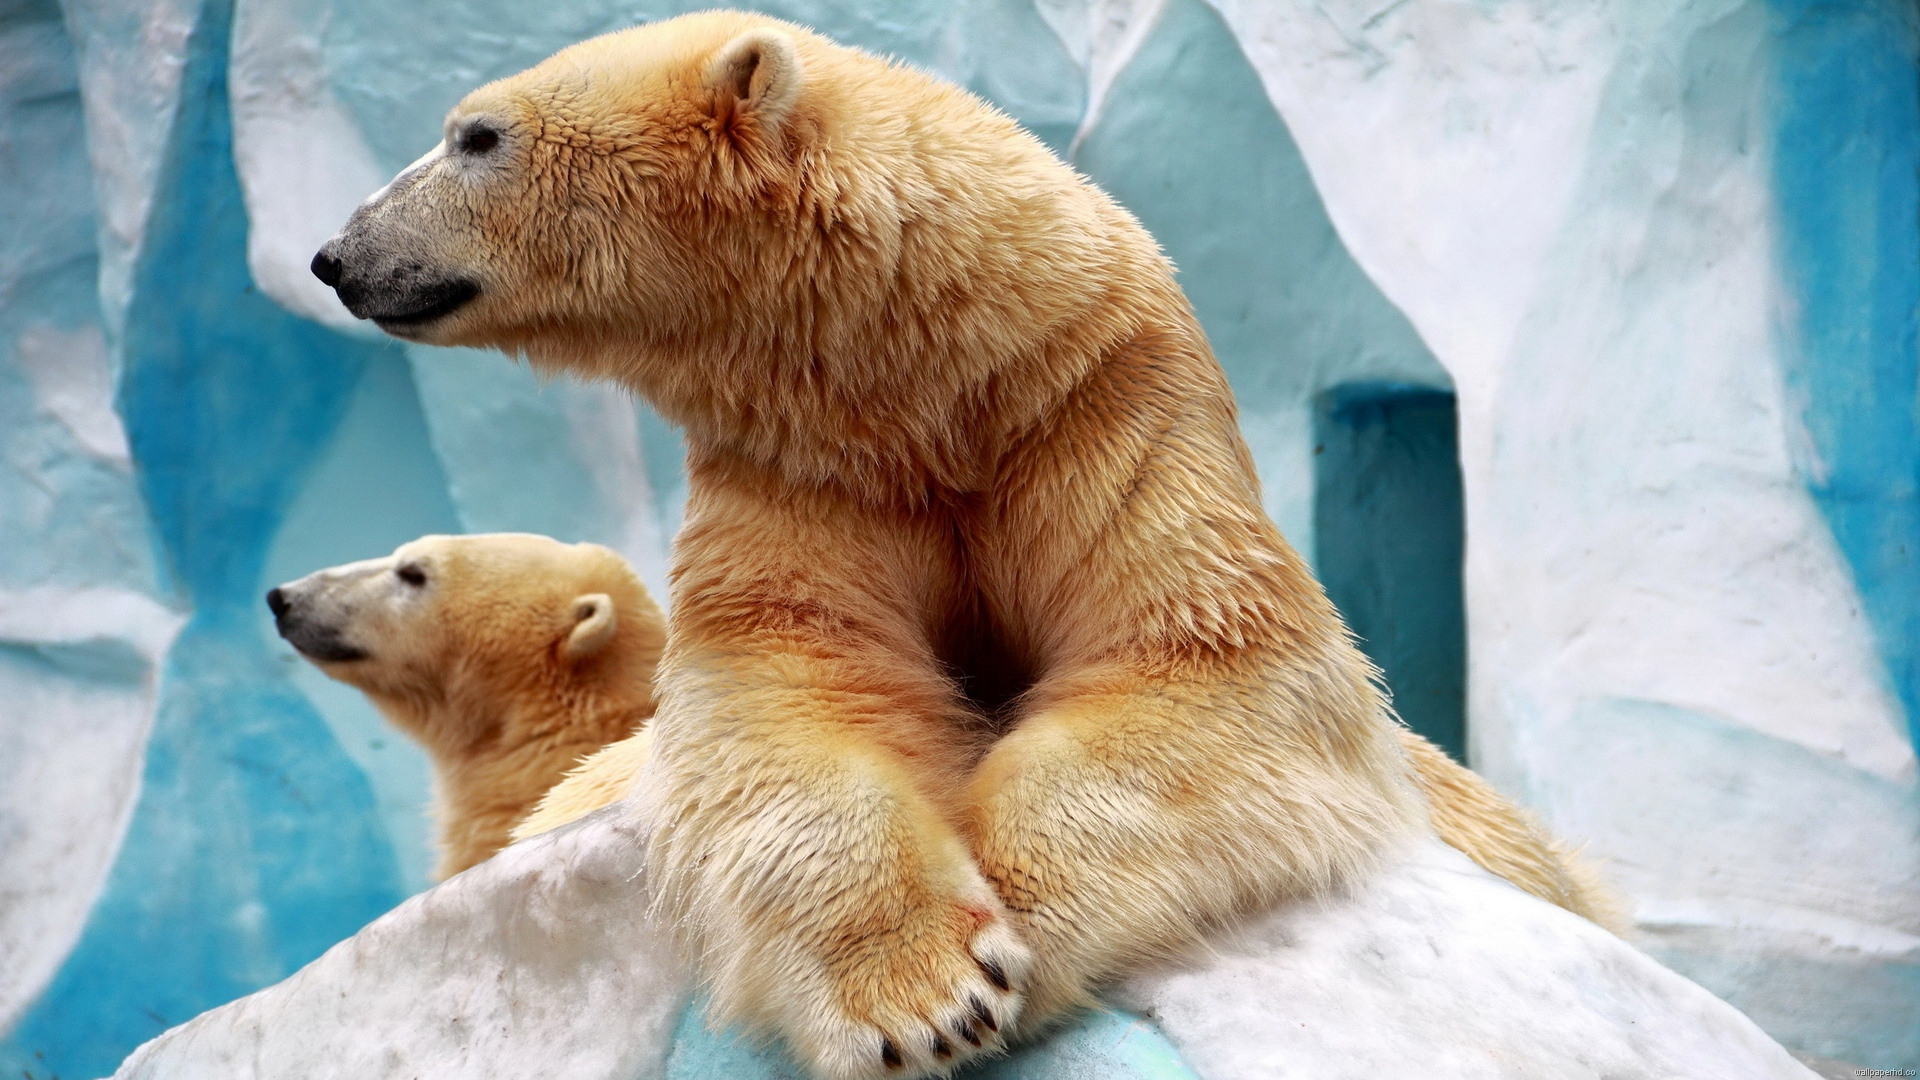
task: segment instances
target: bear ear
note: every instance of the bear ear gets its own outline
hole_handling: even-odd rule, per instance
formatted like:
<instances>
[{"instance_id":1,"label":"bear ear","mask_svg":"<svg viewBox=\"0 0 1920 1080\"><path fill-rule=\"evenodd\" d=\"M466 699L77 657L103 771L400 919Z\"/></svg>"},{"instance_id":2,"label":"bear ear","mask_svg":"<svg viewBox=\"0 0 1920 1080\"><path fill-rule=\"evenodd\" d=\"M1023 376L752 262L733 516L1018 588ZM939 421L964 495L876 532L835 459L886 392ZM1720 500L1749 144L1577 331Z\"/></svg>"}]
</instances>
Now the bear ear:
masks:
<instances>
[{"instance_id":1,"label":"bear ear","mask_svg":"<svg viewBox=\"0 0 1920 1080\"><path fill-rule=\"evenodd\" d=\"M577 662L601 652L612 642L617 626L617 614L610 596L603 593L584 594L573 600L571 610L575 622L562 647L562 655L568 662Z\"/></svg>"},{"instance_id":2,"label":"bear ear","mask_svg":"<svg viewBox=\"0 0 1920 1080\"><path fill-rule=\"evenodd\" d=\"M801 66L795 43L789 35L773 28L760 28L741 33L720 49L709 62L707 77L722 113L742 118L752 117L768 131L777 127L797 101L803 81Z\"/></svg>"}]
</instances>

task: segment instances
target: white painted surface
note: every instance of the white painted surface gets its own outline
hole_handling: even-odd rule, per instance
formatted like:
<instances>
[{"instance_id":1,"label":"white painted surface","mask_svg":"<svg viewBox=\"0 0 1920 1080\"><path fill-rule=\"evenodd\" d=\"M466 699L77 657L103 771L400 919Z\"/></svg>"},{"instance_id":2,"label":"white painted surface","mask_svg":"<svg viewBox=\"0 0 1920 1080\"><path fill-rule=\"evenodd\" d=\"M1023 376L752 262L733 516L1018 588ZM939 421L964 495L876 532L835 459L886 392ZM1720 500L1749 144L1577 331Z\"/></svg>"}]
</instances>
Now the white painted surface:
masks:
<instances>
[{"instance_id":1,"label":"white painted surface","mask_svg":"<svg viewBox=\"0 0 1920 1080\"><path fill-rule=\"evenodd\" d=\"M1611 863L1657 941L1751 967L1744 980L1759 1001L1781 977L1769 964L1809 960L1851 970L1866 940L1897 960L1920 928L1920 835L1912 818L1914 755L1847 566L1804 483L1811 466L1782 386L1781 289L1774 260L1766 111L1767 10L1731 0L1670 5L1217 0L1301 147L1342 239L1455 376L1467 502L1472 745L1476 766ZM1780 1007L1844 1026L1847 1013L1891 1008L1871 982L1835 981Z\"/></svg>"},{"instance_id":2,"label":"white painted surface","mask_svg":"<svg viewBox=\"0 0 1920 1080\"><path fill-rule=\"evenodd\" d=\"M1087 78L1086 106L1072 145L1075 150L1098 123L1104 102L1113 84L1151 32L1165 6L1166 0L1034 0L1035 7L1064 45L1067 52Z\"/></svg>"},{"instance_id":3,"label":"white painted surface","mask_svg":"<svg viewBox=\"0 0 1920 1080\"><path fill-rule=\"evenodd\" d=\"M401 905L284 982L203 1015L144 1046L115 1075L130 1080L173 1080L184 1077L386 1080L485 1080L533 1077L627 1080L658 1076L689 989L662 931L648 920L643 845L646 831L616 807L567 828L525 842Z\"/></svg>"},{"instance_id":4,"label":"white painted surface","mask_svg":"<svg viewBox=\"0 0 1920 1080\"><path fill-rule=\"evenodd\" d=\"M41 588L0 591L0 868L0 1031L5 1031L47 983L77 939L117 853L139 791L146 736L152 724L158 665L183 619L141 594L122 590Z\"/></svg>"},{"instance_id":5,"label":"white painted surface","mask_svg":"<svg viewBox=\"0 0 1920 1080\"><path fill-rule=\"evenodd\" d=\"M101 309L110 337L118 337L131 291L133 268L143 241L177 105L189 38L201 6L193 0L155 0L134 5L115 0L69 0L62 4L67 29L77 51L99 222Z\"/></svg>"},{"instance_id":6,"label":"white painted surface","mask_svg":"<svg viewBox=\"0 0 1920 1080\"><path fill-rule=\"evenodd\" d=\"M1204 1080L1364 1080L1381 1077L1470 1080L1687 1077L1691 1080L1767 1080L1811 1075L1745 1016L1606 932L1497 880L1437 841L1428 841L1348 898L1288 906L1215 943L1213 953L1195 967L1136 978L1116 996L1120 1003L1154 1018Z\"/></svg>"},{"instance_id":7,"label":"white painted surface","mask_svg":"<svg viewBox=\"0 0 1920 1080\"><path fill-rule=\"evenodd\" d=\"M1707 942L1724 956L1911 959L1920 929L1920 839L1910 818L1914 762L1843 562L1799 478L1808 464L1777 378L1776 299L1759 76L1764 67L1759 8L1729 0L1647 6L1578 2L1216 0L1302 149L1342 240L1452 372L1460 393L1470 532L1469 588L1475 751L1484 770L1606 857L1653 935ZM321 76L317 51L326 6L241 0L233 76L237 158L252 220L249 262L262 288L290 309L341 327L349 322L305 270L313 249L383 177ZM79 45L103 220L103 294L115 319L147 216L194 6L175 0L135 9L79 0L67 6ZM396 1004L433 989L393 965L439 963L410 933L462 936L507 918L509 885L477 883L394 916L387 930L299 977L306 982L209 1019L198 1040L275 1038L260 1016L321 1016L317 988L397 978L355 1021L381 1032ZM1164 0L1035 0L1090 81L1089 129L1110 86L1151 29ZM657 586L646 519L612 489L643 475L605 401L566 400L579 454L613 439L617 451L592 479L625 527L618 539ZM1274 499L1292 530L1305 529L1307 486L1284 481ZM1716 85L1688 88L1689 48L1727 59ZM85 408L61 419L93 454L114 449ZM1279 411L1256 437L1307 444L1303 419ZM1171 1031L1186 1021L1176 993L1162 1010ZM484 942L458 955L486 971ZM4 947L38 933L0 926ZM1674 737L1681 723L1700 728L1684 751ZM455 980L447 994L493 993ZM587 918L585 937L616 933Z\"/></svg>"},{"instance_id":8,"label":"white painted surface","mask_svg":"<svg viewBox=\"0 0 1920 1080\"><path fill-rule=\"evenodd\" d=\"M230 83L236 164L249 216L248 265L257 286L288 310L342 331L372 339L383 336L371 324L355 319L308 269L315 252L342 226L360 202L387 180L357 126L332 95L321 63L321 42L331 6L287 0L240 0L235 9Z\"/></svg>"},{"instance_id":9,"label":"white painted surface","mask_svg":"<svg viewBox=\"0 0 1920 1080\"><path fill-rule=\"evenodd\" d=\"M114 407L114 373L103 333L97 326L84 326L68 332L52 326L32 326L20 334L15 343L14 360L32 386L38 410L58 420L85 453L125 473L131 470L130 452L124 427Z\"/></svg>"},{"instance_id":10,"label":"white painted surface","mask_svg":"<svg viewBox=\"0 0 1920 1080\"><path fill-rule=\"evenodd\" d=\"M671 539L662 526L660 508L646 471L634 397L624 389L610 384L567 381L555 386L573 453L589 475L605 514L604 541L630 561L658 603L666 607L670 601L669 572Z\"/></svg>"},{"instance_id":11,"label":"white painted surface","mask_svg":"<svg viewBox=\"0 0 1920 1080\"><path fill-rule=\"evenodd\" d=\"M1504 757L1499 727L1521 711L1488 693L1567 701L1599 696L1668 701L1822 751L1885 778L1912 776L1914 757L1842 559L1796 472L1778 367L1777 300L1764 143L1762 24L1736 0L1686 4L1662 19L1599 4L1266 3L1219 1L1304 153L1342 239L1450 369L1460 394L1469 508L1477 722L1490 758ZM1686 99L1685 49L1713 46L1730 57L1715 92Z\"/></svg>"},{"instance_id":12,"label":"white painted surface","mask_svg":"<svg viewBox=\"0 0 1920 1080\"><path fill-rule=\"evenodd\" d=\"M1529 1077L1766 1080L1805 1077L1808 1073L1740 1013L1604 932L1491 877L1436 841L1422 844L1350 896L1290 906L1219 942L1213 954L1192 965L1139 978L1120 990L1119 1004L1153 1016L1204 1080L1410 1076L1468 1080ZM280 985L204 1015L140 1049L116 1075L127 1080L216 1075L233 1080L351 1077L355 1080L503 1080L536 1075L588 1080L649 1080L659 1077L687 987L662 933L647 922L642 830L624 805L521 845L409 902Z\"/></svg>"}]
</instances>

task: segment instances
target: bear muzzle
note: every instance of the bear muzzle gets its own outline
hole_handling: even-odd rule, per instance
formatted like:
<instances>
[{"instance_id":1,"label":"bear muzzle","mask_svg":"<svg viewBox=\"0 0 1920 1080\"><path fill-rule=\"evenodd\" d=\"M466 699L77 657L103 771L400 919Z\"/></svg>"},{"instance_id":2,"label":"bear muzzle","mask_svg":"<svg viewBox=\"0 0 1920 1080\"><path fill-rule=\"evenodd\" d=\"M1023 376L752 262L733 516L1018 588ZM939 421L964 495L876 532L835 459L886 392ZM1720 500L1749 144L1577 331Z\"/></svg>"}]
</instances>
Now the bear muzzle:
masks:
<instances>
[{"instance_id":1,"label":"bear muzzle","mask_svg":"<svg viewBox=\"0 0 1920 1080\"><path fill-rule=\"evenodd\" d=\"M300 596L277 586L266 594L265 600L274 617L277 633L303 655L318 662L344 662L367 659L369 653L345 640L338 629L313 619L305 604L300 603Z\"/></svg>"},{"instance_id":2,"label":"bear muzzle","mask_svg":"<svg viewBox=\"0 0 1920 1080\"><path fill-rule=\"evenodd\" d=\"M309 267L317 279L334 289L341 302L356 318L372 320L384 330L399 334L431 323L457 311L480 295L480 285L468 278L439 276L416 262L383 268L363 264L382 261L354 257L338 236L317 252Z\"/></svg>"}]
</instances>

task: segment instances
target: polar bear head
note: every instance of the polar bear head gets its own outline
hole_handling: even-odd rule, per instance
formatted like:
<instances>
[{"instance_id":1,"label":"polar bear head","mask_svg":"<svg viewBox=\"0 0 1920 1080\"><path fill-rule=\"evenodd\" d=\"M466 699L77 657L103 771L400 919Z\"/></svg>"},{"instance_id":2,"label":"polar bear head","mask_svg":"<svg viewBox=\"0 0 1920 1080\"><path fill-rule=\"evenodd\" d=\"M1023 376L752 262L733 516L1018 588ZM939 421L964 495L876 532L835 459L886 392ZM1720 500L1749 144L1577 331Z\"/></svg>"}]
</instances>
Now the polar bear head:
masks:
<instances>
[{"instance_id":1,"label":"polar bear head","mask_svg":"<svg viewBox=\"0 0 1920 1080\"><path fill-rule=\"evenodd\" d=\"M626 561L608 548L521 534L425 537L403 545L391 555L319 571L271 590L266 597L282 636L327 675L361 689L393 723L424 746L435 765L445 873L458 872L506 844L509 830L579 759L631 734L653 712L652 679L665 639L663 615Z\"/></svg>"},{"instance_id":2,"label":"polar bear head","mask_svg":"<svg viewBox=\"0 0 1920 1080\"><path fill-rule=\"evenodd\" d=\"M573 46L521 74L477 89L447 115L442 142L366 201L314 258L313 270L354 313L409 341L500 348L547 370L622 380L688 433L695 447L722 442L785 470L822 475L852 463L879 478L970 467L984 458L973 444L1019 426L1082 373L1082 362L1045 344L1105 307L1123 277L1119 249L1160 266L1151 238L1009 118L957 87L764 16L712 11L625 30ZM1170 280L1135 285L1182 304ZM915 441L941 441L909 464L898 459Z\"/></svg>"},{"instance_id":3,"label":"polar bear head","mask_svg":"<svg viewBox=\"0 0 1920 1080\"><path fill-rule=\"evenodd\" d=\"M796 115L803 79L802 45L813 37L798 27L740 13L714 12L613 34L572 46L527 72L477 89L447 115L441 142L363 204L313 261L314 270L352 312L403 338L436 343L523 346L564 326L571 335L630 331L634 313L656 329L699 321L729 288L727 267L743 268L761 256L753 237L734 231L753 204L792 198L797 150L817 135L815 114ZM729 229L709 228L724 217Z\"/></svg>"},{"instance_id":4,"label":"polar bear head","mask_svg":"<svg viewBox=\"0 0 1920 1080\"><path fill-rule=\"evenodd\" d=\"M388 556L325 569L272 589L267 598L280 634L303 655L331 675L378 698L413 699L477 693L494 695L606 674L594 662L608 657L651 670L665 638L661 613L624 558L596 544L568 544L528 533L462 536L429 536L407 543Z\"/></svg>"}]
</instances>

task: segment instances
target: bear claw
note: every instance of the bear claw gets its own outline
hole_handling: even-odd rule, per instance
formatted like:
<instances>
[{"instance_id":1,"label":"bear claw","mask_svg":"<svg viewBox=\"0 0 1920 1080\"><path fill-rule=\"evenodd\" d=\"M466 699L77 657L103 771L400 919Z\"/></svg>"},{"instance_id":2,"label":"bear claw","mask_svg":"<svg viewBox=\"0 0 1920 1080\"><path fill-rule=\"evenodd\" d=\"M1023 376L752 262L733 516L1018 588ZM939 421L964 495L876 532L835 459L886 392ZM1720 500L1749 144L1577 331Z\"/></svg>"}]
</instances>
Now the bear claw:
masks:
<instances>
[{"instance_id":1,"label":"bear claw","mask_svg":"<svg viewBox=\"0 0 1920 1080\"><path fill-rule=\"evenodd\" d=\"M1028 978L1034 958L1013 927L995 910L992 895L982 886L977 895L931 910L914 933L894 942L892 951L881 951L871 969L838 971L834 995L842 999L826 1009L788 1018L791 1045L810 1074L825 1080L913 1080L946 1075L975 1057L997 1051L1024 1004L1019 988ZM981 926L980 909L991 916Z\"/></svg>"},{"instance_id":2,"label":"bear claw","mask_svg":"<svg viewBox=\"0 0 1920 1080\"><path fill-rule=\"evenodd\" d=\"M997 1032L999 1028L997 1021L991 1009L977 997L970 998L970 1004L974 1017L991 1032Z\"/></svg>"},{"instance_id":3,"label":"bear claw","mask_svg":"<svg viewBox=\"0 0 1920 1080\"><path fill-rule=\"evenodd\" d=\"M978 960L979 965L990 982L999 990L1005 992L1010 991L1011 985L1005 973L998 963L991 960Z\"/></svg>"}]
</instances>

